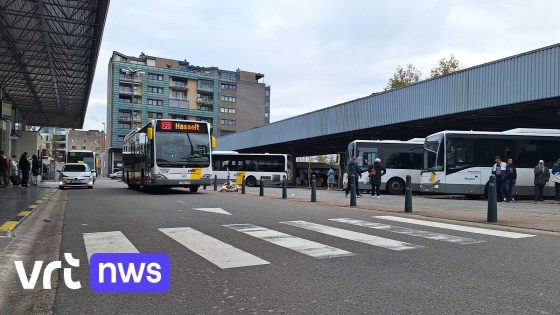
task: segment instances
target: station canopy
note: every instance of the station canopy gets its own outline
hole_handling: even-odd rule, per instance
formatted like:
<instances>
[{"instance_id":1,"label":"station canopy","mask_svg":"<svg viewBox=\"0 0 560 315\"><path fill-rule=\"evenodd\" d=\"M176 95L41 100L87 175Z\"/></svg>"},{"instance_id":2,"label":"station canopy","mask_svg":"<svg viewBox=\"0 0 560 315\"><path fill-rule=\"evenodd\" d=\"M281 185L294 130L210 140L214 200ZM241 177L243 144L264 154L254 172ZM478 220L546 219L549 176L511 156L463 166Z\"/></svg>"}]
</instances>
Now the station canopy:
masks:
<instances>
[{"instance_id":1,"label":"station canopy","mask_svg":"<svg viewBox=\"0 0 560 315\"><path fill-rule=\"evenodd\" d=\"M109 3L109 0L1 0L0 5L0 86L2 90L2 96L21 112L27 125L54 127L82 128L94 75Z\"/></svg>"}]
</instances>

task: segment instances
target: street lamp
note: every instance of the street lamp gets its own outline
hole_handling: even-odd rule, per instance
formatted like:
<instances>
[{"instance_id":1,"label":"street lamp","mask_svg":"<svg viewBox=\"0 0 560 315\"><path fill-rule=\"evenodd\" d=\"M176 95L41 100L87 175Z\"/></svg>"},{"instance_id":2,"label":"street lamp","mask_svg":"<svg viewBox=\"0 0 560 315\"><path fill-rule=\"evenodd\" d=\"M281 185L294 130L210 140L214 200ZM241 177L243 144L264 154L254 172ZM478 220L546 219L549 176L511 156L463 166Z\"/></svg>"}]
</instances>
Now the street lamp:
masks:
<instances>
[{"instance_id":1,"label":"street lamp","mask_svg":"<svg viewBox=\"0 0 560 315\"><path fill-rule=\"evenodd\" d=\"M126 75L130 75L131 77L131 128L133 123L136 128L136 124L134 120L134 78L144 74L146 73L140 69L133 69L129 67L130 68L124 68L120 70L120 71Z\"/></svg>"}]
</instances>

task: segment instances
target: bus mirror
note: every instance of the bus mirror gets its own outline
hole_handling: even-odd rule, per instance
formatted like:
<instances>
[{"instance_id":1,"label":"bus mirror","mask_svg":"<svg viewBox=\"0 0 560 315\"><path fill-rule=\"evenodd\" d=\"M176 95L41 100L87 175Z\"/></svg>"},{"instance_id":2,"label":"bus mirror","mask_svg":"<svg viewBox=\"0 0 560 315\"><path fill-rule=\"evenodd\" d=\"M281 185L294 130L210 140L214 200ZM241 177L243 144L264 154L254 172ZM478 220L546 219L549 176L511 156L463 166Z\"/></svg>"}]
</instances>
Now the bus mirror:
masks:
<instances>
[{"instance_id":1,"label":"bus mirror","mask_svg":"<svg viewBox=\"0 0 560 315\"><path fill-rule=\"evenodd\" d=\"M213 135L211 138L211 145L212 149L215 149L216 147L216 139Z\"/></svg>"},{"instance_id":2,"label":"bus mirror","mask_svg":"<svg viewBox=\"0 0 560 315\"><path fill-rule=\"evenodd\" d=\"M147 138L149 141L153 140L153 129L154 128L150 127L148 128L147 129Z\"/></svg>"}]
</instances>

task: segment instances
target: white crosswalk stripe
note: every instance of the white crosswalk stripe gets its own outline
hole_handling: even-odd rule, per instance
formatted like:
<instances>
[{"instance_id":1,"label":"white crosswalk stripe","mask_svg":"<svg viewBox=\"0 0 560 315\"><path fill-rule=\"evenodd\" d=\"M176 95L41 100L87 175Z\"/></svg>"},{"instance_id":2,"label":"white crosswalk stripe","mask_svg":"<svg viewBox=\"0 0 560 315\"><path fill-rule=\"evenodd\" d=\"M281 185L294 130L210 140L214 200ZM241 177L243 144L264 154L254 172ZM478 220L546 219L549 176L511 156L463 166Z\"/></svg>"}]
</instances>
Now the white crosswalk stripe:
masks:
<instances>
[{"instance_id":1,"label":"white crosswalk stripe","mask_svg":"<svg viewBox=\"0 0 560 315\"><path fill-rule=\"evenodd\" d=\"M176 228L161 228L159 230L200 256L222 269L261 265L269 264L269 262L221 241L189 227L180 227Z\"/></svg>"},{"instance_id":2,"label":"white crosswalk stripe","mask_svg":"<svg viewBox=\"0 0 560 315\"><path fill-rule=\"evenodd\" d=\"M305 229L341 238L363 243L379 247L397 251L408 250L418 248L423 246L408 243L390 239L375 236L343 229L322 225L304 221L287 221L281 223Z\"/></svg>"},{"instance_id":3,"label":"white crosswalk stripe","mask_svg":"<svg viewBox=\"0 0 560 315\"><path fill-rule=\"evenodd\" d=\"M440 241L448 242L462 245L479 243L486 242L483 240L479 240L439 233L396 226L379 223L347 218L337 218L333 219L329 219L329 220L342 223L350 224L363 227L391 232L405 235L423 238Z\"/></svg>"},{"instance_id":4,"label":"white crosswalk stripe","mask_svg":"<svg viewBox=\"0 0 560 315\"><path fill-rule=\"evenodd\" d=\"M266 241L279 246L284 247L309 256L320 259L338 257L355 255L350 252L316 242L294 236L277 231L262 227L250 224L232 224L224 226L246 234Z\"/></svg>"},{"instance_id":5,"label":"white crosswalk stripe","mask_svg":"<svg viewBox=\"0 0 560 315\"><path fill-rule=\"evenodd\" d=\"M520 233L489 229L466 226L454 224L450 224L438 222L431 221L406 218L394 216L373 216L374 218L379 219L388 220L397 222L413 224L432 227L459 231L493 236L516 239L529 237L533 237L536 235Z\"/></svg>"},{"instance_id":6,"label":"white crosswalk stripe","mask_svg":"<svg viewBox=\"0 0 560 315\"><path fill-rule=\"evenodd\" d=\"M109 232L83 233L83 237L87 254L89 260L93 254L98 253L139 253L135 246L131 243L121 231L111 231Z\"/></svg>"}]
</instances>

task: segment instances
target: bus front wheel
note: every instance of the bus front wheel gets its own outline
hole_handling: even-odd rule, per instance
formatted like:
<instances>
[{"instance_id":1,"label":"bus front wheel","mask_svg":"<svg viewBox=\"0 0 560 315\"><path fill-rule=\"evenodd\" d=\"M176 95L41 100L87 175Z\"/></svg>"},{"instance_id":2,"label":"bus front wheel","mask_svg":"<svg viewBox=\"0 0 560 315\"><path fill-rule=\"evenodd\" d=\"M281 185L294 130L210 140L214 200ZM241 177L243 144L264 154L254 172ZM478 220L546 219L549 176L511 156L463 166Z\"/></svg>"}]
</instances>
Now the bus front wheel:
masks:
<instances>
[{"instance_id":1,"label":"bus front wheel","mask_svg":"<svg viewBox=\"0 0 560 315\"><path fill-rule=\"evenodd\" d=\"M405 185L403 181L399 178L391 178L387 183L387 191L389 194L396 195L400 195L404 194Z\"/></svg>"},{"instance_id":2,"label":"bus front wheel","mask_svg":"<svg viewBox=\"0 0 560 315\"><path fill-rule=\"evenodd\" d=\"M195 193L198 192L199 186L191 186L190 185L189 190L191 193Z\"/></svg>"},{"instance_id":3,"label":"bus front wheel","mask_svg":"<svg viewBox=\"0 0 560 315\"><path fill-rule=\"evenodd\" d=\"M246 184L251 187L253 187L257 186L257 179L253 176L248 176L246 180Z\"/></svg>"}]
</instances>

